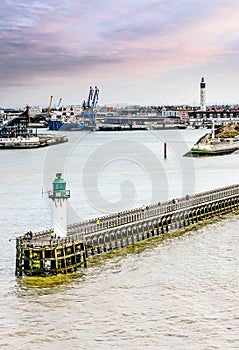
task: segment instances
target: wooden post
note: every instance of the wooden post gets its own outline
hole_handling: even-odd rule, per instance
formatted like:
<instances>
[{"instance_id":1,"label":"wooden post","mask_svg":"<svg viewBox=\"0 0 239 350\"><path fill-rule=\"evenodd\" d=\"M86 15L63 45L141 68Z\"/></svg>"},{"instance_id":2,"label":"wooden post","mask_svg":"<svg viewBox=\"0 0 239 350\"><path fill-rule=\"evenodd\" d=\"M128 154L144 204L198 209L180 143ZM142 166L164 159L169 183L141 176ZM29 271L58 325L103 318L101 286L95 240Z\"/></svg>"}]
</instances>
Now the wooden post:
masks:
<instances>
[{"instance_id":1,"label":"wooden post","mask_svg":"<svg viewBox=\"0 0 239 350\"><path fill-rule=\"evenodd\" d=\"M164 143L164 159L167 159L167 145L168 144Z\"/></svg>"},{"instance_id":2,"label":"wooden post","mask_svg":"<svg viewBox=\"0 0 239 350\"><path fill-rule=\"evenodd\" d=\"M58 259L57 250L55 247L54 251L55 265L55 271L57 275L58 273L58 266L59 268L58 263Z\"/></svg>"}]
</instances>

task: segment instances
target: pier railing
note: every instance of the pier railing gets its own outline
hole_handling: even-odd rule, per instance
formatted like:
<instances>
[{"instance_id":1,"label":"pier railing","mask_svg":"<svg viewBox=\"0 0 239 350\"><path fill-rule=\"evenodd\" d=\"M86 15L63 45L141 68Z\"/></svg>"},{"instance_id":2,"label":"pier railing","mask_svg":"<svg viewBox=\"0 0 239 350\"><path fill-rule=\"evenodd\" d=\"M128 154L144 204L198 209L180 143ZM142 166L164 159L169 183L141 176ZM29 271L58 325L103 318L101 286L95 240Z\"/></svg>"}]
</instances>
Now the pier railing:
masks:
<instances>
[{"instance_id":1,"label":"pier railing","mask_svg":"<svg viewBox=\"0 0 239 350\"><path fill-rule=\"evenodd\" d=\"M149 205L134 209L79 223L69 225L67 237L63 238L50 239L50 234L53 230L47 230L35 233L31 239L23 236L16 239L16 276L28 275L30 276L55 274L72 272L81 267L87 267L87 262L89 257L133 244L140 241L165 234L170 235L176 230L188 228L202 220L206 220L214 217L238 210L239 206L239 185L234 185L211 191L207 191L196 195L182 197L161 203Z\"/></svg>"},{"instance_id":2,"label":"pier railing","mask_svg":"<svg viewBox=\"0 0 239 350\"><path fill-rule=\"evenodd\" d=\"M68 225L68 237L54 240L54 243L61 244L67 244L77 240L82 240L94 233L112 229L119 226L128 224L169 213L176 210L180 210L192 207L201 204L225 198L229 198L238 194L239 194L239 184L225 187L192 195L166 201L161 203L151 204L142 207L107 215L102 217L88 220ZM34 233L30 244L45 244L49 244L49 240L52 229ZM23 235L20 239L24 239Z\"/></svg>"},{"instance_id":3,"label":"pier railing","mask_svg":"<svg viewBox=\"0 0 239 350\"><path fill-rule=\"evenodd\" d=\"M89 234L93 232L100 231L113 227L156 216L171 212L176 209L180 209L187 208L200 204L209 202L224 198L229 198L234 195L239 194L239 185L231 185L233 186L224 187L219 189L208 191L193 195L179 198L156 204L152 204L138 208L118 213L111 214L106 216L100 217L100 221L98 224L96 219L92 219L78 223L72 224L68 226L68 230L69 234L73 234L76 232L80 232L85 234Z\"/></svg>"}]
</instances>

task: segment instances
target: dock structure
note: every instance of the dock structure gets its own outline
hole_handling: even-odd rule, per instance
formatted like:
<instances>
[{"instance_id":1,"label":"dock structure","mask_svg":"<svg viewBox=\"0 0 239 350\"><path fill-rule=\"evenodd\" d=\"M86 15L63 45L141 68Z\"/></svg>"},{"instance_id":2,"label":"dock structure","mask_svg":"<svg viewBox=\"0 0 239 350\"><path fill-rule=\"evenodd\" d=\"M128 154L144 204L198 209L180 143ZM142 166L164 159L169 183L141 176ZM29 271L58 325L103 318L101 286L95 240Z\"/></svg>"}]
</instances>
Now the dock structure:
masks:
<instances>
[{"instance_id":1,"label":"dock structure","mask_svg":"<svg viewBox=\"0 0 239 350\"><path fill-rule=\"evenodd\" d=\"M30 238L23 235L16 239L16 276L45 276L72 272L82 267L86 267L88 259L92 256L130 245L143 240L170 233L179 229L189 227L197 222L238 210L239 204L239 185L235 185L226 187L189 196L189 195L169 201L149 205L145 207L129 210L73 224L67 225L67 237L50 237L52 229L40 232L33 233Z\"/></svg>"},{"instance_id":2,"label":"dock structure","mask_svg":"<svg viewBox=\"0 0 239 350\"><path fill-rule=\"evenodd\" d=\"M38 134L36 129L33 134L33 130L29 128L30 126L30 113L28 105L26 109L21 115L15 117L8 121L0 127L0 150L11 149L31 149L35 148L44 147L57 144L67 142L68 140L67 136L62 135L44 134Z\"/></svg>"},{"instance_id":3,"label":"dock structure","mask_svg":"<svg viewBox=\"0 0 239 350\"><path fill-rule=\"evenodd\" d=\"M54 135L40 134L36 136L19 137L21 136L9 138L4 137L0 137L0 150L3 149L30 149L44 147L53 145L61 143L68 142L68 137L64 135Z\"/></svg>"}]
</instances>

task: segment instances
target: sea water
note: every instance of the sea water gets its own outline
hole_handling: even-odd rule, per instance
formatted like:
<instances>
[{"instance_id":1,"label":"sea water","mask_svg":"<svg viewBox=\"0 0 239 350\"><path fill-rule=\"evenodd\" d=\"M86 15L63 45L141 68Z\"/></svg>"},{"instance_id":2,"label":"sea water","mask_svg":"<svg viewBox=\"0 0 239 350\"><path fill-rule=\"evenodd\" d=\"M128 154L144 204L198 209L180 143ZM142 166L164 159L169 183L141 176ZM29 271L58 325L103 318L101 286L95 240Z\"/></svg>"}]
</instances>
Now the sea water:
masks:
<instances>
[{"instance_id":1,"label":"sea water","mask_svg":"<svg viewBox=\"0 0 239 350\"><path fill-rule=\"evenodd\" d=\"M15 278L15 237L29 230L39 231L52 227L52 201L47 198L57 171L62 173L72 194L68 202L68 222L70 223L142 206L148 203L153 203L238 183L239 154L204 158L189 158L183 156L203 134L206 130L163 130L159 131L93 132L67 132L69 142L49 147L29 150L1 150L0 187L1 234L0 239L0 350L32 350L45 348L50 350L99 349L109 350L116 349L148 350L186 349L238 349L239 306L238 301L239 284L238 217L229 215L223 220L188 233L181 237L160 242L154 242L115 252L107 257L99 256L87 269L83 269L74 274L45 278ZM163 148L167 142L167 159L164 159Z\"/></svg>"}]
</instances>

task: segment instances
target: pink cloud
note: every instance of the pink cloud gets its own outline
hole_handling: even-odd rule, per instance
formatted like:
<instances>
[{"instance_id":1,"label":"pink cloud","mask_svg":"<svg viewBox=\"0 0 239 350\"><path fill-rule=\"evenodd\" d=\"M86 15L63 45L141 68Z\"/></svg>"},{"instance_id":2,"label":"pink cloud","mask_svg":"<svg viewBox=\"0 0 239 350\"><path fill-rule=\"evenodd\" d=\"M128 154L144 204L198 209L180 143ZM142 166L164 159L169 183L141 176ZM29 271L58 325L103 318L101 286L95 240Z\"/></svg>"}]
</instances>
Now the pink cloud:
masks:
<instances>
[{"instance_id":1,"label":"pink cloud","mask_svg":"<svg viewBox=\"0 0 239 350\"><path fill-rule=\"evenodd\" d=\"M1 78L4 84L14 85L18 79L23 79L27 74L29 81L45 83L50 76L52 81L57 81L63 76L67 79L74 80L76 76L84 77L97 75L101 78L109 79L113 77L119 79L129 76L134 76L151 79L156 74L164 73L173 69L189 69L216 62L224 62L231 53L236 53L232 43L237 42L238 24L237 15L239 7L236 1L197 1L184 0L160 1L130 0L114 1L58 1L54 0L44 1L33 0L30 5L28 0L16 1L2 1L0 5L0 16L3 22L0 33L1 42L0 69Z\"/></svg>"}]
</instances>

